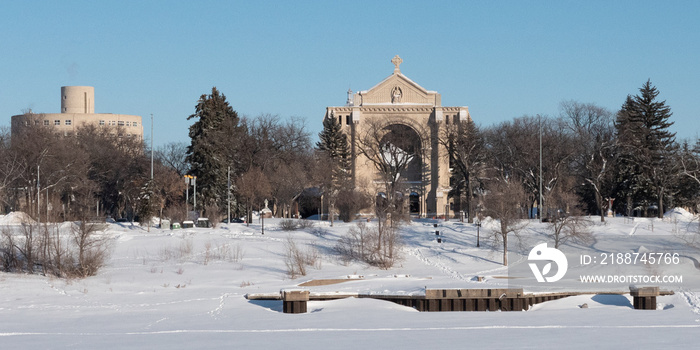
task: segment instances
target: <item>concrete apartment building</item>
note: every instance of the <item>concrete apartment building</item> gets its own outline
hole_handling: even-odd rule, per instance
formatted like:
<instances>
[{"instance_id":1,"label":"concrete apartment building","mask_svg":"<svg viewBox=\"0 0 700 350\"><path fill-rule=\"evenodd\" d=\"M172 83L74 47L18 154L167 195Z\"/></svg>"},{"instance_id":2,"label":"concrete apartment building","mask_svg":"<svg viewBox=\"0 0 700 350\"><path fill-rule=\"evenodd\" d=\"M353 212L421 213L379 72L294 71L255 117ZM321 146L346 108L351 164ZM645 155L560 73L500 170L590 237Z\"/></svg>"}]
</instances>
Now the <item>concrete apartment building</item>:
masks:
<instances>
[{"instance_id":1,"label":"concrete apartment building","mask_svg":"<svg viewBox=\"0 0 700 350\"><path fill-rule=\"evenodd\" d=\"M90 125L101 127L113 127L112 136L119 137L143 139L143 128L141 116L106 113L95 113L95 106L94 87L86 86L62 86L61 91L61 108L60 113L28 113L11 116L11 131L13 135L24 127L32 125L49 127L65 136L73 136L81 126Z\"/></svg>"},{"instance_id":2,"label":"concrete apartment building","mask_svg":"<svg viewBox=\"0 0 700 350\"><path fill-rule=\"evenodd\" d=\"M411 215L430 216L457 215L451 211L448 193L451 189L449 160L446 148L438 142L440 131L446 124L470 120L469 110L467 106L447 107L441 105L441 94L427 90L402 74L399 67L403 60L397 55L391 61L394 65L394 73L367 91L349 92L346 106L326 107L325 118L331 118L342 125L342 129L346 134L351 145L353 176L355 187L373 195L382 196L384 184L372 162L359 151L359 142L374 128L381 127L385 137L390 137L393 132L401 139L397 144L403 144L406 152L412 158L406 170L400 174L402 181L401 197L408 200L407 206Z\"/></svg>"}]
</instances>

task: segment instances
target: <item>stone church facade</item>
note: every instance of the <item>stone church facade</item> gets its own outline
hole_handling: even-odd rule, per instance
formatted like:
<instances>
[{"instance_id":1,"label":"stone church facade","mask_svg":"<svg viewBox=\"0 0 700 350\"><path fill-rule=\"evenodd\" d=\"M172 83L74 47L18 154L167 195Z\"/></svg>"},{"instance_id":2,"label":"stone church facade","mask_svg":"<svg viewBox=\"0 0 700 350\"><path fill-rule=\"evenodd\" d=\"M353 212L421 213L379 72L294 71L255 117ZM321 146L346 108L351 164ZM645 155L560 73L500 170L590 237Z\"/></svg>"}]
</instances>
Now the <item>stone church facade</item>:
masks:
<instances>
[{"instance_id":1,"label":"stone church facade","mask_svg":"<svg viewBox=\"0 0 700 350\"><path fill-rule=\"evenodd\" d=\"M356 92L348 91L348 99L345 106L326 108L325 118L331 118L342 125L351 146L353 179L355 188L375 196L385 196L387 179L377 168L375 159L368 156L367 148L372 135L383 144L387 142L398 146L384 146L385 153L374 155L399 165L401 160L389 160L397 157L389 156L392 150L398 149L400 157L407 161L400 174L400 186L396 188L396 197L402 198L405 207L411 215L425 217L453 215L448 195L450 189L450 174L449 159L446 148L439 141L440 135L446 124L469 120L470 116L467 106L453 107L441 106L441 95L435 91L428 91L401 73L400 66L402 59L397 55L391 61L395 67L392 74L369 90Z\"/></svg>"}]
</instances>

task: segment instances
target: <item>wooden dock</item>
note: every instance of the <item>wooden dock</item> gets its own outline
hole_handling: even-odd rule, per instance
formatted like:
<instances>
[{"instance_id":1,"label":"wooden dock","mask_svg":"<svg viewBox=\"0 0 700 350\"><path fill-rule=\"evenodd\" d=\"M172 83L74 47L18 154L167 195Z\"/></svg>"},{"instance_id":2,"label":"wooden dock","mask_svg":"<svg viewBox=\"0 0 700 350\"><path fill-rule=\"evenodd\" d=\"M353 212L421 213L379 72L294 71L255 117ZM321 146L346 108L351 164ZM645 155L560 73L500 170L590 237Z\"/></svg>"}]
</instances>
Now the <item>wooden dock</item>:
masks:
<instances>
[{"instance_id":1,"label":"wooden dock","mask_svg":"<svg viewBox=\"0 0 700 350\"><path fill-rule=\"evenodd\" d=\"M658 287L631 288L630 292L563 292L539 294L524 293L522 289L426 289L424 295L392 295L349 293L312 293L307 290L283 290L279 293L257 294L247 294L246 298L250 300L282 300L284 313L307 313L307 301L318 301L342 299L351 297L379 299L414 308L422 312L469 311L526 311L536 304L577 295L616 294L620 295L631 294L634 299L633 305L635 309L656 310L656 296L673 294L673 292L660 291Z\"/></svg>"}]
</instances>

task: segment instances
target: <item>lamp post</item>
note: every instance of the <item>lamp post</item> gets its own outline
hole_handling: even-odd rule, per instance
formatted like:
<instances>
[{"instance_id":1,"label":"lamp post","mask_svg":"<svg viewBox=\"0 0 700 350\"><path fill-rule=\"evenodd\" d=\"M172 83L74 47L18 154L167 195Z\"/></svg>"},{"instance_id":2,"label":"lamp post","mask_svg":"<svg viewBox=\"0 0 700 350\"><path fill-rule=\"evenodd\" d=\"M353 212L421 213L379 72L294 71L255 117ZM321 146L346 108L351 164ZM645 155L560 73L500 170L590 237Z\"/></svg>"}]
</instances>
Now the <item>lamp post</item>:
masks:
<instances>
[{"instance_id":1,"label":"lamp post","mask_svg":"<svg viewBox=\"0 0 700 350\"><path fill-rule=\"evenodd\" d=\"M186 218L189 218L189 210L188 206L189 202L189 188L191 175L184 175L186 186L186 203L185 201L186 207L185 205L186 211Z\"/></svg>"},{"instance_id":2,"label":"lamp post","mask_svg":"<svg viewBox=\"0 0 700 350\"><path fill-rule=\"evenodd\" d=\"M196 176L188 175L184 175L186 185L186 215L188 219L189 217L188 205L189 201L189 186L192 185L194 186L194 194L193 211L196 211Z\"/></svg>"},{"instance_id":3,"label":"lamp post","mask_svg":"<svg viewBox=\"0 0 700 350\"><path fill-rule=\"evenodd\" d=\"M481 224L480 220L477 219L477 223L475 224L477 228L477 243L476 247L480 247L480 230Z\"/></svg>"},{"instance_id":4,"label":"lamp post","mask_svg":"<svg viewBox=\"0 0 700 350\"><path fill-rule=\"evenodd\" d=\"M40 165L37 165L37 222L40 223L40 191Z\"/></svg>"},{"instance_id":5,"label":"lamp post","mask_svg":"<svg viewBox=\"0 0 700 350\"><path fill-rule=\"evenodd\" d=\"M231 211L230 207L231 187L230 170L230 166L228 166L227 179L227 223L230 224L231 222Z\"/></svg>"},{"instance_id":6,"label":"lamp post","mask_svg":"<svg viewBox=\"0 0 700 350\"><path fill-rule=\"evenodd\" d=\"M537 214L541 223L542 219L542 215L541 211L543 206L542 203L543 194L542 193L542 128L541 115L538 114L539 130L539 191L538 210Z\"/></svg>"},{"instance_id":7,"label":"lamp post","mask_svg":"<svg viewBox=\"0 0 700 350\"><path fill-rule=\"evenodd\" d=\"M153 118L153 114L151 114L151 170L150 177L152 181L153 179L153 172L154 155L153 142L153 133L154 133L153 129L154 125Z\"/></svg>"}]
</instances>

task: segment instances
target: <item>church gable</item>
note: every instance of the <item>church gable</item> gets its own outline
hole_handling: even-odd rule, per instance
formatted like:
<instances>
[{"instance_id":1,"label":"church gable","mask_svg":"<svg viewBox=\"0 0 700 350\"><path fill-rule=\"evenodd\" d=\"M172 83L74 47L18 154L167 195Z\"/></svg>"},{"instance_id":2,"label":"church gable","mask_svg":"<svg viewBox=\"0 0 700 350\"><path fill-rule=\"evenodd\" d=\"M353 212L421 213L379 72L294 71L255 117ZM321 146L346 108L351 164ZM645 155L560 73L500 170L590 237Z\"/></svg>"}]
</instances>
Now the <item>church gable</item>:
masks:
<instances>
[{"instance_id":1,"label":"church gable","mask_svg":"<svg viewBox=\"0 0 700 350\"><path fill-rule=\"evenodd\" d=\"M361 100L361 105L374 104L415 104L439 106L439 94L433 91L428 91L405 76L400 73L399 67L401 60L397 55L392 61L395 66L394 73L390 76L369 90L360 92Z\"/></svg>"}]
</instances>

